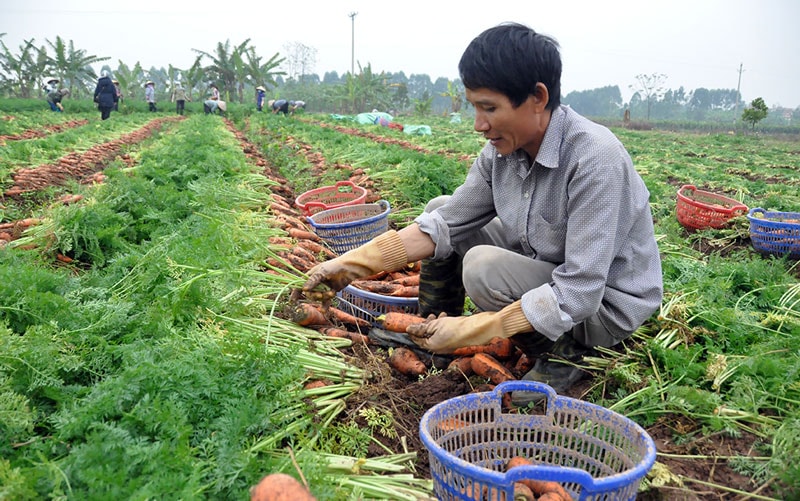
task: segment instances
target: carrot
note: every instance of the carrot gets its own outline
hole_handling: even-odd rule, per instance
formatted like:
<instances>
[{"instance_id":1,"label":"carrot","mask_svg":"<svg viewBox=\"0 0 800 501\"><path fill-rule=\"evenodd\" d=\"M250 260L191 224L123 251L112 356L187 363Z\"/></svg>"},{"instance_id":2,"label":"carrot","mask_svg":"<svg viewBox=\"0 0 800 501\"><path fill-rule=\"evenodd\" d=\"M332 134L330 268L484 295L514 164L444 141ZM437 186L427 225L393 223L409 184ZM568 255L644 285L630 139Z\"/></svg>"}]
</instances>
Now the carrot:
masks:
<instances>
[{"instance_id":1,"label":"carrot","mask_svg":"<svg viewBox=\"0 0 800 501\"><path fill-rule=\"evenodd\" d=\"M384 314L382 320L383 328L389 331L396 332L405 333L408 326L425 322L427 320L419 315L397 311L391 311Z\"/></svg>"},{"instance_id":2,"label":"carrot","mask_svg":"<svg viewBox=\"0 0 800 501\"><path fill-rule=\"evenodd\" d=\"M414 274L412 275L404 275L399 278L394 279L389 283L398 284L404 286L420 286L420 274Z\"/></svg>"},{"instance_id":3,"label":"carrot","mask_svg":"<svg viewBox=\"0 0 800 501\"><path fill-rule=\"evenodd\" d=\"M520 374L524 374L528 372L533 367L535 360L530 357L526 354L522 353L515 363L514 367L514 371Z\"/></svg>"},{"instance_id":4,"label":"carrot","mask_svg":"<svg viewBox=\"0 0 800 501\"><path fill-rule=\"evenodd\" d=\"M346 312L338 308L334 307L329 307L328 311L329 311L333 319L344 324L354 325L355 326L368 328L372 326L371 322L365 319L356 316Z\"/></svg>"},{"instance_id":5,"label":"carrot","mask_svg":"<svg viewBox=\"0 0 800 501\"><path fill-rule=\"evenodd\" d=\"M448 432L465 428L469 426L469 423L460 419L456 418L447 418L438 423L438 428L444 432Z\"/></svg>"},{"instance_id":6,"label":"carrot","mask_svg":"<svg viewBox=\"0 0 800 501\"><path fill-rule=\"evenodd\" d=\"M327 386L331 384L330 381L324 380L314 380L310 381L304 385L304 389L307 390L319 388Z\"/></svg>"},{"instance_id":7,"label":"carrot","mask_svg":"<svg viewBox=\"0 0 800 501\"><path fill-rule=\"evenodd\" d=\"M260 482L250 490L250 497L251 501L316 501L316 498L298 481L289 475L281 473L273 473L262 478Z\"/></svg>"},{"instance_id":8,"label":"carrot","mask_svg":"<svg viewBox=\"0 0 800 501\"><path fill-rule=\"evenodd\" d=\"M314 233L309 231L298 228L292 227L285 229L290 236L299 240L305 239L310 240L314 242L320 242L320 237Z\"/></svg>"},{"instance_id":9,"label":"carrot","mask_svg":"<svg viewBox=\"0 0 800 501\"><path fill-rule=\"evenodd\" d=\"M371 341L369 337L360 333L334 327L323 327L318 331L327 336L348 339L354 344L371 344Z\"/></svg>"},{"instance_id":10,"label":"carrot","mask_svg":"<svg viewBox=\"0 0 800 501\"><path fill-rule=\"evenodd\" d=\"M389 364L399 372L408 376L418 376L424 374L427 370L427 368L414 351L408 348L402 347L396 347L393 350L389 358Z\"/></svg>"},{"instance_id":11,"label":"carrot","mask_svg":"<svg viewBox=\"0 0 800 501\"><path fill-rule=\"evenodd\" d=\"M287 261L295 268L300 271L303 272L310 270L316 264L313 262L300 257L295 254L287 253L281 256Z\"/></svg>"},{"instance_id":12,"label":"carrot","mask_svg":"<svg viewBox=\"0 0 800 501\"><path fill-rule=\"evenodd\" d=\"M308 303L298 303L295 307L292 313L292 321L302 326L321 325L329 325L330 322L321 310L315 305Z\"/></svg>"},{"instance_id":13,"label":"carrot","mask_svg":"<svg viewBox=\"0 0 800 501\"><path fill-rule=\"evenodd\" d=\"M536 501L535 495L531 489L528 486L521 482L515 482L513 490L513 501Z\"/></svg>"},{"instance_id":14,"label":"carrot","mask_svg":"<svg viewBox=\"0 0 800 501\"><path fill-rule=\"evenodd\" d=\"M544 498L552 501L572 501L572 497L569 494L559 483L552 481L547 481L528 479L518 481L529 487L535 495L542 496L550 494L550 498ZM514 456L506 464L506 472L512 468L527 465L534 465L531 461L524 457L520 456ZM543 499L540 496L539 500Z\"/></svg>"},{"instance_id":15,"label":"carrot","mask_svg":"<svg viewBox=\"0 0 800 501\"><path fill-rule=\"evenodd\" d=\"M60 253L56 253L56 260L57 260L64 263L72 263L73 259Z\"/></svg>"},{"instance_id":16,"label":"carrot","mask_svg":"<svg viewBox=\"0 0 800 501\"><path fill-rule=\"evenodd\" d=\"M297 241L296 245L314 254L319 255L323 255L328 258L333 258L337 257L337 254L327 247L321 244L308 239L305 239Z\"/></svg>"},{"instance_id":17,"label":"carrot","mask_svg":"<svg viewBox=\"0 0 800 501\"><path fill-rule=\"evenodd\" d=\"M468 377L473 374L471 363L472 362L471 357L459 357L452 360L448 366L448 370L454 370L459 372L463 374Z\"/></svg>"},{"instance_id":18,"label":"carrot","mask_svg":"<svg viewBox=\"0 0 800 501\"><path fill-rule=\"evenodd\" d=\"M515 346L511 340L507 338L494 337L487 344L461 347L453 351L453 354L457 356L467 356L474 355L478 353L484 353L489 354L498 359L508 359L514 354Z\"/></svg>"},{"instance_id":19,"label":"carrot","mask_svg":"<svg viewBox=\"0 0 800 501\"><path fill-rule=\"evenodd\" d=\"M315 255L309 251L300 246L294 246L291 251L291 253L311 263L316 263L317 259Z\"/></svg>"},{"instance_id":20,"label":"carrot","mask_svg":"<svg viewBox=\"0 0 800 501\"><path fill-rule=\"evenodd\" d=\"M377 294L398 297L417 297L419 294L419 286L404 286L390 281L370 280L364 280L362 279L353 281L351 285L365 291Z\"/></svg>"},{"instance_id":21,"label":"carrot","mask_svg":"<svg viewBox=\"0 0 800 501\"><path fill-rule=\"evenodd\" d=\"M487 378L495 384L499 384L502 382L515 379L512 373L493 357L485 353L478 353L473 356L471 365L473 370L476 375Z\"/></svg>"}]
</instances>

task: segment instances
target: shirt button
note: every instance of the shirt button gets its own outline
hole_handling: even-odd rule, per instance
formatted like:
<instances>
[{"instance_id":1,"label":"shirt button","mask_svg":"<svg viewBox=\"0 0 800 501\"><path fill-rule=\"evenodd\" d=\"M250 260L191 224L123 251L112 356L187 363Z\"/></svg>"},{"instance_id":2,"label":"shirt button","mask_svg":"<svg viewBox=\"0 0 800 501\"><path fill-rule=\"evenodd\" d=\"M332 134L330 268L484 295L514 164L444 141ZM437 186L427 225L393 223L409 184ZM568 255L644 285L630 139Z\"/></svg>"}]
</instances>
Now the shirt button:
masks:
<instances>
[{"instance_id":1,"label":"shirt button","mask_svg":"<svg viewBox=\"0 0 800 501\"><path fill-rule=\"evenodd\" d=\"M529 196L529 192L525 192L524 194L524 198L526 198L526 200Z\"/></svg>"}]
</instances>

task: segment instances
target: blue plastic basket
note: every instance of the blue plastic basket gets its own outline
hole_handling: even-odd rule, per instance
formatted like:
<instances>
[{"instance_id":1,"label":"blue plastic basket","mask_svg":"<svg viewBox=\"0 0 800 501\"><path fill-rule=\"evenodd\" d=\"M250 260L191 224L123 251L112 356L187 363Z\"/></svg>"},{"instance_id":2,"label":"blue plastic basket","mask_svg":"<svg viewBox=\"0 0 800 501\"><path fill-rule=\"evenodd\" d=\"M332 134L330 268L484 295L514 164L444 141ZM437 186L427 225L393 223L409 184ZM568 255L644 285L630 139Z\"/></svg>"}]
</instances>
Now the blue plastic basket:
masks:
<instances>
[{"instance_id":1,"label":"blue plastic basket","mask_svg":"<svg viewBox=\"0 0 800 501\"><path fill-rule=\"evenodd\" d=\"M558 482L575 500L634 500L642 479L655 462L656 450L654 442L644 429L630 419L603 407L580 400L557 395L551 387L541 383L526 381L509 381L499 385L491 392L473 393L444 401L431 408L424 414L420 423L421 439L428 450L435 495L440 500L513 499L513 483L523 479L529 479ZM546 396L546 411L542 414L502 413L502 395L512 391L534 391ZM516 456L527 457L534 465L517 467L505 472L508 460Z\"/></svg>"},{"instance_id":2,"label":"blue plastic basket","mask_svg":"<svg viewBox=\"0 0 800 501\"><path fill-rule=\"evenodd\" d=\"M397 311L414 314L418 313L419 307L418 298L396 297L382 295L362 290L348 284L343 290L338 293L339 308L352 314L358 317L372 322L374 326L381 326L380 322L376 321L376 318L391 311Z\"/></svg>"},{"instance_id":3,"label":"blue plastic basket","mask_svg":"<svg viewBox=\"0 0 800 501\"><path fill-rule=\"evenodd\" d=\"M388 215L390 211L390 204L384 200L380 200L376 203L370 204L350 205L324 210L307 217L315 233L328 244L331 249L338 254L342 254L347 251L358 247L388 230Z\"/></svg>"},{"instance_id":4,"label":"blue plastic basket","mask_svg":"<svg viewBox=\"0 0 800 501\"><path fill-rule=\"evenodd\" d=\"M787 255L793 259L800 259L800 212L787 212L767 211L762 208L757 207L749 210L747 217L750 223L750 236L753 247L758 251L766 254L781 255Z\"/></svg>"}]
</instances>

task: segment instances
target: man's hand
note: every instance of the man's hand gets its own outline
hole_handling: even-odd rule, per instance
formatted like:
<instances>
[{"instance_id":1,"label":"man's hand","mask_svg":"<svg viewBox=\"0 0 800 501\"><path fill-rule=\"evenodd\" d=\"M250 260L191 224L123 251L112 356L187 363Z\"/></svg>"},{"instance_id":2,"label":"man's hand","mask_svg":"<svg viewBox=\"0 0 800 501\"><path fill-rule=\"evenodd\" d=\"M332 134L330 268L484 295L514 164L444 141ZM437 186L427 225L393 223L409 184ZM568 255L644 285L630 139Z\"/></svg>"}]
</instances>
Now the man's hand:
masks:
<instances>
[{"instance_id":1,"label":"man's hand","mask_svg":"<svg viewBox=\"0 0 800 501\"><path fill-rule=\"evenodd\" d=\"M437 318L429 318L425 323L417 324L408 327L406 331L414 342L421 347L434 353L447 354L460 347L486 344L494 337L508 338L521 332L534 331L532 327L522 311L520 301L516 301L497 312L483 312L467 316L451 317L441 315Z\"/></svg>"},{"instance_id":2,"label":"man's hand","mask_svg":"<svg viewBox=\"0 0 800 501\"><path fill-rule=\"evenodd\" d=\"M309 278L302 287L302 292L308 299L316 301L329 301L338 291L343 289L353 280L382 271L394 271L400 269L407 264L407 255L403 244L396 231L390 230L380 235L369 242L334 259L318 264L308 271Z\"/></svg>"}]
</instances>

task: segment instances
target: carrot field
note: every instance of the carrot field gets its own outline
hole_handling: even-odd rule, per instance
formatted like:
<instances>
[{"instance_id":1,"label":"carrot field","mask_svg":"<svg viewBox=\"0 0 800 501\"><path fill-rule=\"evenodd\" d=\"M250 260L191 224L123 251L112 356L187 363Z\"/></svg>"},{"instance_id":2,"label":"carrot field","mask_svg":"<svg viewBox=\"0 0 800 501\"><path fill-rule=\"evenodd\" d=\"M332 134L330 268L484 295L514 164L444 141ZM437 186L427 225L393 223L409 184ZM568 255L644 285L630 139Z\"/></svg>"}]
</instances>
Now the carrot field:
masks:
<instances>
[{"instance_id":1,"label":"carrot field","mask_svg":"<svg viewBox=\"0 0 800 501\"><path fill-rule=\"evenodd\" d=\"M394 352L366 337L370 325L336 315L311 323L290 297L311 266L335 256L294 203L297 195L346 180L366 190L366 202L388 201L392 229L408 225L430 199L458 187L484 142L468 119L458 124L439 116L396 117L397 123L430 125L432 135L411 135L390 127L359 125L343 116L303 113L288 117L256 112L232 102L227 116L132 112L101 121L95 112L52 113L0 100L0 500L249 499L249 489L268 473L284 472L300 480L318 500L433 499L429 456L419 437L419 418L433 405L491 384L485 376L447 368L449 361L423 356L424 369L402 373L390 361ZM666 292L661 309L625 343L584 361L587 377L568 394L618 412L643 426L658 445L656 463L642 483L638 500L693 500L800 499L800 268L797 257L759 252L750 240L750 221L742 213L716 229L687 230L676 218L677 192L684 184L725 196L751 208L800 214L800 139L765 135L631 130L611 124L649 188ZM504 363L515 378L524 374L519 352L511 351Z\"/></svg>"}]
</instances>

